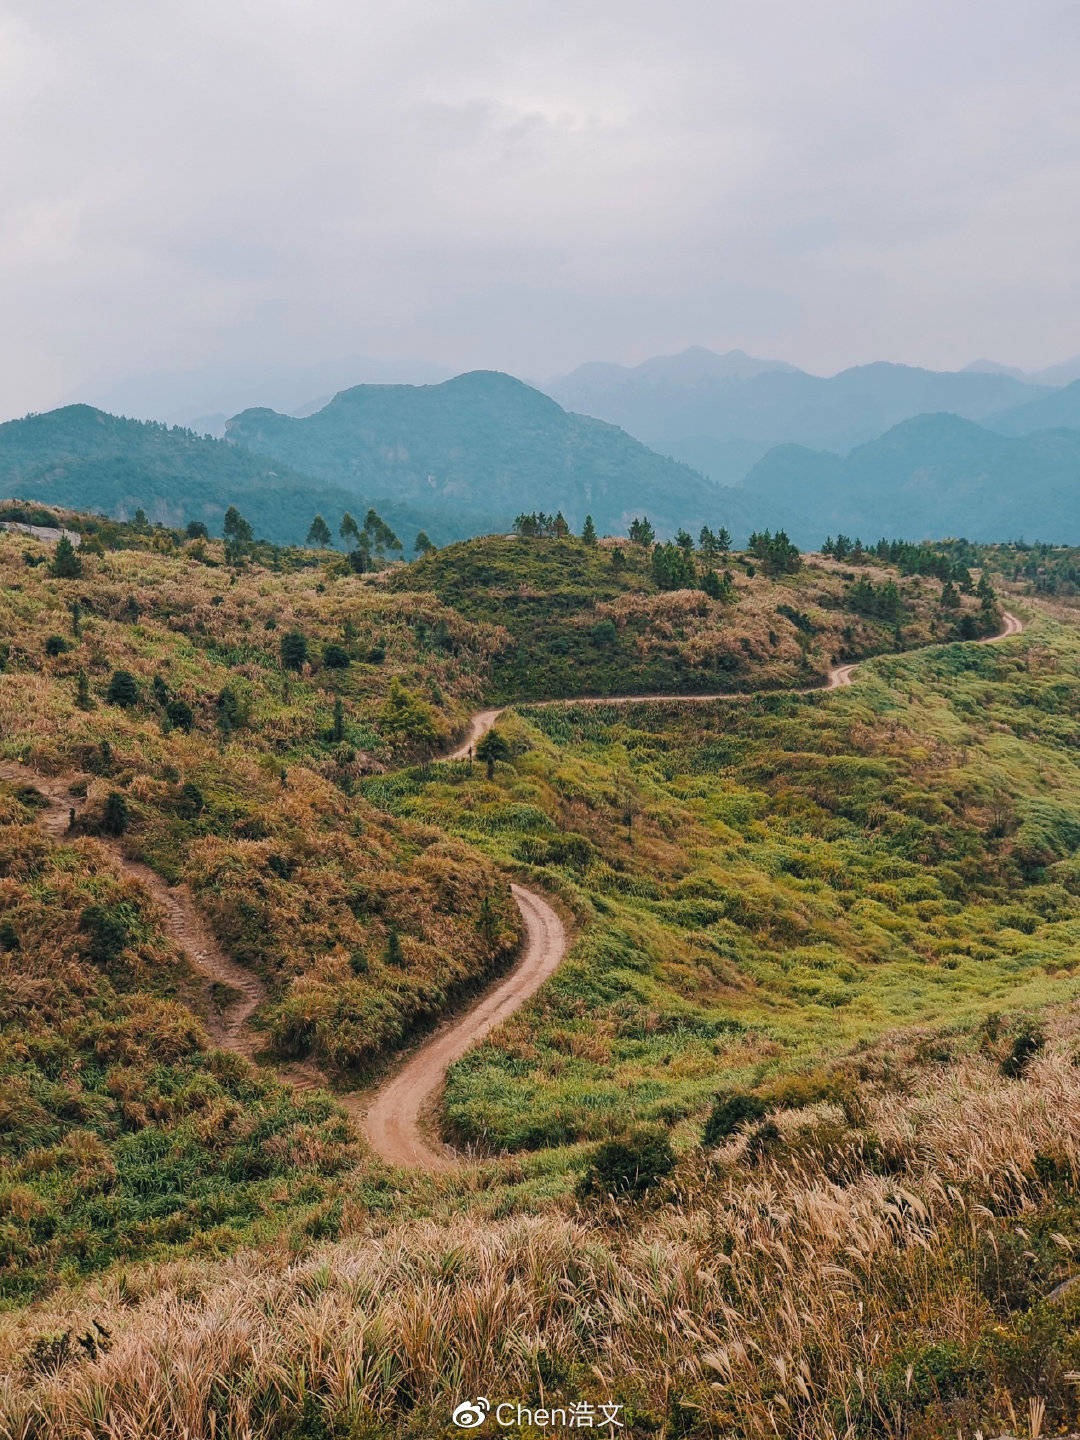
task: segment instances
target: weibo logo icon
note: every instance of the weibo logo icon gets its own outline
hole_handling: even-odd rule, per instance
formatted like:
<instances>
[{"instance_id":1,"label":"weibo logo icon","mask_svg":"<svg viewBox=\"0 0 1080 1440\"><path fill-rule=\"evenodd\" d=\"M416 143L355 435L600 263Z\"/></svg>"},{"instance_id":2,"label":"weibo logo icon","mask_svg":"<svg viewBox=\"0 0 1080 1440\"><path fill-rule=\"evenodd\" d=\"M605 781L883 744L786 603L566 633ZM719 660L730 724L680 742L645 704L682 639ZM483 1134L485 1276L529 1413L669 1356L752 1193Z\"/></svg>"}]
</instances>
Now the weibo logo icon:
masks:
<instances>
[{"instance_id":1,"label":"weibo logo icon","mask_svg":"<svg viewBox=\"0 0 1080 1440\"><path fill-rule=\"evenodd\" d=\"M454 1425L460 1428L467 1429L477 1428L484 1423L490 1410L490 1404L487 1398L479 1397L474 1400L461 1402L454 1410L451 1417Z\"/></svg>"}]
</instances>

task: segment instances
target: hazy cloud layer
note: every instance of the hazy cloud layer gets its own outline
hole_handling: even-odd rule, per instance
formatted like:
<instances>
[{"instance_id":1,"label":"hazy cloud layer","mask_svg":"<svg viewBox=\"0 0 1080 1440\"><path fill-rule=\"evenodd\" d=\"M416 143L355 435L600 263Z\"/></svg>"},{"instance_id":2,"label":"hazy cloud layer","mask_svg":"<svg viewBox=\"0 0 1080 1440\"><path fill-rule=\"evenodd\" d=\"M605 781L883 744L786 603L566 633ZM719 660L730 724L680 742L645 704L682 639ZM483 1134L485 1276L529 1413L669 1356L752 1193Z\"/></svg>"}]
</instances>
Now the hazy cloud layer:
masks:
<instances>
[{"instance_id":1,"label":"hazy cloud layer","mask_svg":"<svg viewBox=\"0 0 1080 1440\"><path fill-rule=\"evenodd\" d=\"M12 415L136 371L252 361L309 363L346 354L420 357L456 369L490 365L538 377L592 358L634 359L695 343L776 355L821 371L879 356L952 367L982 354L1036 367L1080 350L1080 107L1080 12L1070 0L819 0L671 0L664 6L632 0L455 0L454 4L328 0L32 0L0 5L1 182L0 277L4 319L0 411Z\"/></svg>"}]
</instances>

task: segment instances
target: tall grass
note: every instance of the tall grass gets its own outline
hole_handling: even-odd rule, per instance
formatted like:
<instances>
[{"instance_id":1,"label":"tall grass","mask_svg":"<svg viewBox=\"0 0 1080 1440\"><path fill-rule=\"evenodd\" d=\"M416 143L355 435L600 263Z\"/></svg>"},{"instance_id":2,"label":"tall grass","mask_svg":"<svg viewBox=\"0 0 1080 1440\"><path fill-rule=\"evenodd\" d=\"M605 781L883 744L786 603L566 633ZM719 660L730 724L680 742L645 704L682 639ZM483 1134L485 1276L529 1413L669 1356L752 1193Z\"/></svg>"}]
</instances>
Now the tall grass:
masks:
<instances>
[{"instance_id":1,"label":"tall grass","mask_svg":"<svg viewBox=\"0 0 1080 1440\"><path fill-rule=\"evenodd\" d=\"M686 1159L667 1198L656 1206L480 1221L470 1216L400 1225L382 1235L318 1248L301 1260L254 1253L211 1267L180 1265L121 1276L4 1321L0 1334L0 1435L68 1440L222 1436L429 1435L445 1433L452 1405L472 1394L532 1402L585 1398L622 1403L630 1435L743 1437L968 1436L1044 1404L1048 1426L1076 1423L1074 1303L1047 1304L1040 1296L1073 1268L1079 1236L1080 1088L1072 1021L1020 1080L1008 1080L988 1055L913 1072L907 1093L867 1083L850 1118L824 1105L738 1138L719 1153ZM86 1331L95 1320L111 1333L107 1352L69 1360L57 1374L43 1373L32 1342L59 1330Z\"/></svg>"}]
</instances>

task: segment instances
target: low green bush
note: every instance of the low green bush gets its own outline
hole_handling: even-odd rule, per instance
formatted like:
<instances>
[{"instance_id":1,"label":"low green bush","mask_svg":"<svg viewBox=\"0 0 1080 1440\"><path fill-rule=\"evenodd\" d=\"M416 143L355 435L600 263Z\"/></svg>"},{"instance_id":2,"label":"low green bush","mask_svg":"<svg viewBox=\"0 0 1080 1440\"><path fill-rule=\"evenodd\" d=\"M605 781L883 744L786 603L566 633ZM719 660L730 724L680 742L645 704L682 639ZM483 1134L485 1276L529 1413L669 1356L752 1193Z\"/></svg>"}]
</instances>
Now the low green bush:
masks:
<instances>
[{"instance_id":1,"label":"low green bush","mask_svg":"<svg viewBox=\"0 0 1080 1440\"><path fill-rule=\"evenodd\" d=\"M674 1170L676 1158L666 1131L655 1127L638 1127L628 1132L625 1136L602 1143L594 1152L577 1188L579 1198L610 1197L616 1199L637 1199L655 1188Z\"/></svg>"}]
</instances>

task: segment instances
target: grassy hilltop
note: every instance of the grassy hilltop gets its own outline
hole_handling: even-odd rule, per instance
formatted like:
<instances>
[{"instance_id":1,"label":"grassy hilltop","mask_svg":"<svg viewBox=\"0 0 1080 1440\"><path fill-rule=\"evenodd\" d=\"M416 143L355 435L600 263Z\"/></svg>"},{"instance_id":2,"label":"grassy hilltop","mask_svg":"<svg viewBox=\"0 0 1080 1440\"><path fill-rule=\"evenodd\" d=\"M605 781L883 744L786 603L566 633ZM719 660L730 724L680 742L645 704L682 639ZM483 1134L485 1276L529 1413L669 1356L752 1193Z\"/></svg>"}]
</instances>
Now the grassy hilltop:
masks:
<instances>
[{"instance_id":1,"label":"grassy hilltop","mask_svg":"<svg viewBox=\"0 0 1080 1440\"><path fill-rule=\"evenodd\" d=\"M0 1436L244 1434L293 1440L445 1434L460 1398L618 1402L631 1436L970 1436L1046 1403L1046 1426L1077 1426L1078 1301L1044 1296L1073 1273L1080 1226L1075 1000L1080 982L1080 658L1069 553L906 546L802 558L761 537L753 551L714 555L548 538L487 537L363 576L333 553L243 546L64 516L83 536L80 566L24 533L0 533L0 766L14 766L0 799ZM434 1124L479 1159L445 1175L391 1170L368 1154L333 1090L374 1085L393 1056L511 960L521 932L510 879L549 895L573 928L570 956L534 1000L452 1067ZM187 888L227 953L261 980L257 1064L214 1045L217 994L182 954L166 911L106 847ZM482 704L517 702L497 725L507 749L491 766L432 762ZM988 567L1022 586L1027 633L999 647L956 643L999 628ZM603 692L718 692L707 702L542 708L529 700ZM41 790L70 796L78 821L53 840L40 831ZM864 658L853 688L802 695L834 665ZM293 1090L274 1065L301 1061L325 1088Z\"/></svg>"}]
</instances>

